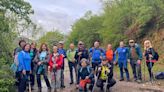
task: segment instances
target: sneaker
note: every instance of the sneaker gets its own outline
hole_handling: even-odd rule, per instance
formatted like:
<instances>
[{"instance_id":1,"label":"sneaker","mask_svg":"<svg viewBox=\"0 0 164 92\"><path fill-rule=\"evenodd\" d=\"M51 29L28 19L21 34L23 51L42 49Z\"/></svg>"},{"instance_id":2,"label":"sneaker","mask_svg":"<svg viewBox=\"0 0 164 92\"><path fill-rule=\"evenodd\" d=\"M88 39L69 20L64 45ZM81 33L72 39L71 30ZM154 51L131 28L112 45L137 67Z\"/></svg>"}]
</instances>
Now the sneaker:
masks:
<instances>
[{"instance_id":1,"label":"sneaker","mask_svg":"<svg viewBox=\"0 0 164 92\"><path fill-rule=\"evenodd\" d=\"M130 82L130 79L127 79L127 82Z\"/></svg>"},{"instance_id":2,"label":"sneaker","mask_svg":"<svg viewBox=\"0 0 164 92\"><path fill-rule=\"evenodd\" d=\"M38 88L38 92L42 92L42 89L40 88Z\"/></svg>"},{"instance_id":3,"label":"sneaker","mask_svg":"<svg viewBox=\"0 0 164 92\"><path fill-rule=\"evenodd\" d=\"M134 78L133 81L136 82L137 82L137 78Z\"/></svg>"},{"instance_id":4,"label":"sneaker","mask_svg":"<svg viewBox=\"0 0 164 92\"><path fill-rule=\"evenodd\" d=\"M61 88L65 88L64 84L63 86L62 84Z\"/></svg>"},{"instance_id":5,"label":"sneaker","mask_svg":"<svg viewBox=\"0 0 164 92\"><path fill-rule=\"evenodd\" d=\"M138 83L142 83L142 80L137 80Z\"/></svg>"},{"instance_id":6,"label":"sneaker","mask_svg":"<svg viewBox=\"0 0 164 92\"><path fill-rule=\"evenodd\" d=\"M70 82L70 85L75 84L72 82Z\"/></svg>"},{"instance_id":7,"label":"sneaker","mask_svg":"<svg viewBox=\"0 0 164 92\"><path fill-rule=\"evenodd\" d=\"M122 78L118 81L124 81L124 79Z\"/></svg>"}]
</instances>

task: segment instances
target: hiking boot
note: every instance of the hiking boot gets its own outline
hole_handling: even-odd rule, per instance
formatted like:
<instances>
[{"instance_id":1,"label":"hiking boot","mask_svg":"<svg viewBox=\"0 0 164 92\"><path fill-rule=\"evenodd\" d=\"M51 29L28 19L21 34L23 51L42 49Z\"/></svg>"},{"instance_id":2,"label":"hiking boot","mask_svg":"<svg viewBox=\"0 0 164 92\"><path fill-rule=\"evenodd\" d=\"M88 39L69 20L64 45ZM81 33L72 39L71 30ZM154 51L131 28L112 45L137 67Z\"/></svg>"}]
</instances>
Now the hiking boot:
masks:
<instances>
[{"instance_id":1,"label":"hiking boot","mask_svg":"<svg viewBox=\"0 0 164 92\"><path fill-rule=\"evenodd\" d=\"M70 85L74 84L74 82L70 82Z\"/></svg>"},{"instance_id":2,"label":"hiking boot","mask_svg":"<svg viewBox=\"0 0 164 92\"><path fill-rule=\"evenodd\" d=\"M40 88L38 88L38 92L42 92L42 89Z\"/></svg>"},{"instance_id":3,"label":"hiking boot","mask_svg":"<svg viewBox=\"0 0 164 92\"><path fill-rule=\"evenodd\" d=\"M137 82L137 78L134 78L133 81L136 82Z\"/></svg>"},{"instance_id":4,"label":"hiking boot","mask_svg":"<svg viewBox=\"0 0 164 92\"><path fill-rule=\"evenodd\" d=\"M64 84L63 86L62 84L61 88L65 88Z\"/></svg>"},{"instance_id":5,"label":"hiking boot","mask_svg":"<svg viewBox=\"0 0 164 92\"><path fill-rule=\"evenodd\" d=\"M51 92L51 87L48 87L47 91L48 89L48 92Z\"/></svg>"},{"instance_id":6,"label":"hiking boot","mask_svg":"<svg viewBox=\"0 0 164 92\"><path fill-rule=\"evenodd\" d=\"M142 83L142 80L137 80L138 83Z\"/></svg>"},{"instance_id":7,"label":"hiking boot","mask_svg":"<svg viewBox=\"0 0 164 92\"><path fill-rule=\"evenodd\" d=\"M118 81L124 81L124 79L122 78Z\"/></svg>"},{"instance_id":8,"label":"hiking boot","mask_svg":"<svg viewBox=\"0 0 164 92\"><path fill-rule=\"evenodd\" d=\"M130 82L130 79L127 79L127 82Z\"/></svg>"}]
</instances>

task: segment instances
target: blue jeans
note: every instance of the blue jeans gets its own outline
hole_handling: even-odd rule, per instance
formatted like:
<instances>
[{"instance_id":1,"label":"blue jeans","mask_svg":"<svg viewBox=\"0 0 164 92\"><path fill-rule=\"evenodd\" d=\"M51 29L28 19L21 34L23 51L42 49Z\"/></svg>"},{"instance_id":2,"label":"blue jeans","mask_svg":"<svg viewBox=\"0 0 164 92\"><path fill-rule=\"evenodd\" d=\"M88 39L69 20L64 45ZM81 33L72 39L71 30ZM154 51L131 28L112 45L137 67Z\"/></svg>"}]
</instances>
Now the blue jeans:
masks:
<instances>
[{"instance_id":1,"label":"blue jeans","mask_svg":"<svg viewBox=\"0 0 164 92\"><path fill-rule=\"evenodd\" d=\"M139 64L138 65L137 60L131 60L130 62L132 69L134 77L134 79L137 79L142 80L141 66L141 64Z\"/></svg>"},{"instance_id":2,"label":"blue jeans","mask_svg":"<svg viewBox=\"0 0 164 92\"><path fill-rule=\"evenodd\" d=\"M126 78L129 80L130 79L129 74L129 72L127 66L127 61L118 61L119 66L120 70L120 78L123 79L124 79L123 72L124 74L123 69L124 69L126 74Z\"/></svg>"}]
</instances>

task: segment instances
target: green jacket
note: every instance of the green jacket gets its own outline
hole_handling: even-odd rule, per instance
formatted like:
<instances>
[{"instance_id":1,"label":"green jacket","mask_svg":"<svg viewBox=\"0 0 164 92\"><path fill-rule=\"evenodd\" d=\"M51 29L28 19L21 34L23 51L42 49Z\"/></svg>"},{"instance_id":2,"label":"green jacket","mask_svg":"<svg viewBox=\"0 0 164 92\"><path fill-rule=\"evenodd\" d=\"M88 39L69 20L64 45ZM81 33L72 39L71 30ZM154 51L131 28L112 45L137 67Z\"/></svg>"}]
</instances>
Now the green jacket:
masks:
<instances>
[{"instance_id":1,"label":"green jacket","mask_svg":"<svg viewBox=\"0 0 164 92\"><path fill-rule=\"evenodd\" d=\"M76 50L73 50L73 51L70 49L66 51L68 52L66 53L68 61L71 62L73 62L71 61L75 58Z\"/></svg>"},{"instance_id":2,"label":"green jacket","mask_svg":"<svg viewBox=\"0 0 164 92\"><path fill-rule=\"evenodd\" d=\"M136 53L138 58L137 57L138 60L142 60L142 52L140 46L137 44L135 44ZM128 59L132 59L131 52L131 47L129 45L128 50Z\"/></svg>"}]
</instances>

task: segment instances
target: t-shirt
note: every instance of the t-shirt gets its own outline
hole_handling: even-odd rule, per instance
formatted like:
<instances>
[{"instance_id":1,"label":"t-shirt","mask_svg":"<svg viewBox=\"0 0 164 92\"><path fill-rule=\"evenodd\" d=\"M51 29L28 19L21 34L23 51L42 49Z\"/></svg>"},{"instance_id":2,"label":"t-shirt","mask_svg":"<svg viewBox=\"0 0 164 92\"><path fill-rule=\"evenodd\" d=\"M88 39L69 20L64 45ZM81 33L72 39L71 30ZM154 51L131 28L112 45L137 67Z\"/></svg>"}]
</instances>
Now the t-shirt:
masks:
<instances>
[{"instance_id":1,"label":"t-shirt","mask_svg":"<svg viewBox=\"0 0 164 92\"><path fill-rule=\"evenodd\" d=\"M118 61L127 61L128 51L129 50L125 47L120 47L115 50L118 52Z\"/></svg>"}]
</instances>

